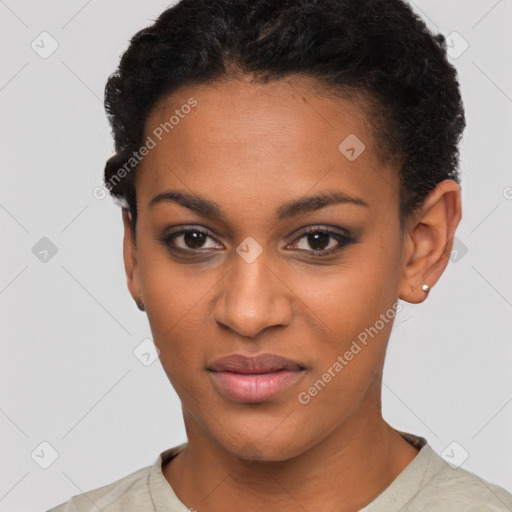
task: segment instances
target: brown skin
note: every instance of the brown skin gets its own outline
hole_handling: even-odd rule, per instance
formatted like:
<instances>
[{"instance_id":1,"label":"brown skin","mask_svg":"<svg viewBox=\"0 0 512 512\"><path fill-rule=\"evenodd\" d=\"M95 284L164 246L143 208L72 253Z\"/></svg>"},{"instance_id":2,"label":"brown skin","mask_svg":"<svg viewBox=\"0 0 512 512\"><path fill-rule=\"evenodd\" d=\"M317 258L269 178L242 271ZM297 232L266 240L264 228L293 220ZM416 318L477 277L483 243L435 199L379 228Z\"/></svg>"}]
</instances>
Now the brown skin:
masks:
<instances>
[{"instance_id":1,"label":"brown skin","mask_svg":"<svg viewBox=\"0 0 512 512\"><path fill-rule=\"evenodd\" d=\"M416 304L428 297L420 285L434 286L445 269L461 214L460 187L452 180L444 180L427 197L419 214L408 219L403 233L398 220L398 169L381 163L370 128L371 123L357 102L319 95L319 85L298 77L265 85L233 80L186 88L161 102L151 113L146 124L146 136L192 96L199 103L141 162L137 179L138 222L136 244L132 235L130 214L124 209L124 259L129 291L136 300L143 300L163 368L181 400L189 447L163 467L163 473L181 501L199 511L356 511L370 502L388 486L419 452L402 438L381 416L381 378L391 321L305 406L298 401L298 393L306 391L350 346L360 332L371 326L400 298ZM307 369L297 383L266 403L246 404L229 400L217 391L206 368L215 359L234 353L270 352L298 361ZM284 203L327 190L339 190L361 198L370 205L337 204L278 221L275 210ZM168 189L194 193L220 204L227 222L203 216L173 202L147 207L153 196ZM329 257L315 257L304 228L314 225L337 232L346 229L357 239ZM213 235L194 246L194 239L180 236L173 243L188 250L191 256L176 256L159 240L171 226L200 227ZM350 134L357 134L367 149L353 162L340 153L337 146ZM261 245L263 253L250 265L234 251L248 235ZM333 237L326 242L327 250L339 244ZM195 256L204 245L210 256Z\"/></svg>"}]
</instances>

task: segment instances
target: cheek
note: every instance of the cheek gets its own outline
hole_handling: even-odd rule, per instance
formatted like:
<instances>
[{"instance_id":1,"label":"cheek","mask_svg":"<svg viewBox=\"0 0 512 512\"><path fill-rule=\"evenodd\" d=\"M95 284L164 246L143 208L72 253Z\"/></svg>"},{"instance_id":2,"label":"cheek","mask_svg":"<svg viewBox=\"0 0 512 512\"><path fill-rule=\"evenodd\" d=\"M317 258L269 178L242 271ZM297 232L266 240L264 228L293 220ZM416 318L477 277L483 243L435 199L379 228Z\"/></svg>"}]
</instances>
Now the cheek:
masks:
<instances>
[{"instance_id":1,"label":"cheek","mask_svg":"<svg viewBox=\"0 0 512 512\"><path fill-rule=\"evenodd\" d=\"M325 429L329 430L351 415L361 404L368 392L369 387L379 382L378 375L383 364L387 345L396 309L381 307L379 297L367 297L360 303L353 300L344 301L345 306L332 307L333 314L329 318L329 331L324 331L325 336L316 340L316 346L311 347L316 359L316 365L309 373L297 393L298 411L313 428ZM378 396L374 394L373 399L378 400ZM384 321L380 318L384 313ZM374 390L381 388L377 385Z\"/></svg>"},{"instance_id":2,"label":"cheek","mask_svg":"<svg viewBox=\"0 0 512 512\"><path fill-rule=\"evenodd\" d=\"M221 269L200 270L196 265L180 265L161 255L154 255L146 258L144 272L141 279L144 297L147 304L146 312L154 343L160 352L159 357L163 368L181 400L189 406L200 401L205 392L204 387L208 376L205 370L206 362L222 351L222 347L212 345L212 339L219 339L218 329L212 316L213 301L218 293L219 287L223 285L226 272Z\"/></svg>"},{"instance_id":3,"label":"cheek","mask_svg":"<svg viewBox=\"0 0 512 512\"><path fill-rule=\"evenodd\" d=\"M297 275L296 284L303 298L305 306L301 314L309 315L308 328L315 326L315 346L311 346L317 365L302 388L307 394L305 401L318 395L318 399L310 400L320 407L320 403L328 404L355 403L364 391L383 361L387 344L398 305L395 291L398 267L393 264L393 253L375 244L362 245L336 269L332 268L320 275ZM314 387L309 394L308 386ZM335 408L332 414L337 415Z\"/></svg>"},{"instance_id":4,"label":"cheek","mask_svg":"<svg viewBox=\"0 0 512 512\"><path fill-rule=\"evenodd\" d=\"M147 306L147 312L150 322L155 328L154 332L162 341L173 334L173 330L191 321L196 311L204 309L209 294L214 291L216 282L222 277L222 270L205 270L199 265L180 263L172 259L165 249L151 241L147 241L147 248L140 252L140 273L142 292Z\"/></svg>"},{"instance_id":5,"label":"cheek","mask_svg":"<svg viewBox=\"0 0 512 512\"><path fill-rule=\"evenodd\" d=\"M397 299L396 291L399 274L396 255L390 251L390 246L386 247L374 242L364 242L353 246L340 261L338 265L328 266L305 270L295 269L290 278L290 285L309 310L322 321L325 330L334 334L356 335L361 330L373 324Z\"/></svg>"}]
</instances>

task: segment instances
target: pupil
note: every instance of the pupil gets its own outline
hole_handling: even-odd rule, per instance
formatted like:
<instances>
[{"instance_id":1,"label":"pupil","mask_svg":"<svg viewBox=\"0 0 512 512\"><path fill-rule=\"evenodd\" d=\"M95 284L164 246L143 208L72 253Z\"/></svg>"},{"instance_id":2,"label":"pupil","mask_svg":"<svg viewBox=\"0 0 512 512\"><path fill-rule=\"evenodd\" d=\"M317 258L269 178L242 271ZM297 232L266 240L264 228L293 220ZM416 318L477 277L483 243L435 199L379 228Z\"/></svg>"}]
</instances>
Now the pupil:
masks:
<instances>
[{"instance_id":1,"label":"pupil","mask_svg":"<svg viewBox=\"0 0 512 512\"><path fill-rule=\"evenodd\" d=\"M330 235L326 233L314 233L316 234L312 234L308 235L308 242L312 248L316 250L318 249L322 249L328 246L328 242ZM320 242L319 244L317 243Z\"/></svg>"},{"instance_id":2,"label":"pupil","mask_svg":"<svg viewBox=\"0 0 512 512\"><path fill-rule=\"evenodd\" d=\"M197 248L201 246L204 242L205 233L195 232L188 232L184 234L184 240L186 244L189 248ZM199 245L194 245L194 244L198 244Z\"/></svg>"}]
</instances>

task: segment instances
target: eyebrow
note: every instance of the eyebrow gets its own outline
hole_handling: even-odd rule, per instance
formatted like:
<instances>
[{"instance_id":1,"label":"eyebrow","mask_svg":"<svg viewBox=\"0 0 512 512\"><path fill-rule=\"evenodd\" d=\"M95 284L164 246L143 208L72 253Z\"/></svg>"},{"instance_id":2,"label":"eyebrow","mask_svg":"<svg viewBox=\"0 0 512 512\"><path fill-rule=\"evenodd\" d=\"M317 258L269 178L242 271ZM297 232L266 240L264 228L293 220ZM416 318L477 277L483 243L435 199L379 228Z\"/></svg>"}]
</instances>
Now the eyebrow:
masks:
<instances>
[{"instance_id":1,"label":"eyebrow","mask_svg":"<svg viewBox=\"0 0 512 512\"><path fill-rule=\"evenodd\" d=\"M280 220L286 218L315 211L334 204L353 204L366 207L370 206L362 199L340 191L335 191L326 191L316 195L303 197L297 200L293 200L283 204L276 211L276 215ZM174 202L205 217L216 218L222 221L226 221L219 204L215 202L194 194L178 191L173 191L169 190L158 194L147 204L150 208L161 203Z\"/></svg>"}]
</instances>

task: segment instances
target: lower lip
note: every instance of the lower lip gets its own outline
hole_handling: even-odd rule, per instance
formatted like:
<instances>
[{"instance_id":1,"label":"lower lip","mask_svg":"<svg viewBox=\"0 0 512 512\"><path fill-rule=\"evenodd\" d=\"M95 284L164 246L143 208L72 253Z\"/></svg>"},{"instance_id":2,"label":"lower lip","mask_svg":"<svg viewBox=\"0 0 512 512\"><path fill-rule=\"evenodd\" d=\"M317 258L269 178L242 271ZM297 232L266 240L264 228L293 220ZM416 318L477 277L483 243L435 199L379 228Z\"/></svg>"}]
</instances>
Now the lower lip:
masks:
<instances>
[{"instance_id":1,"label":"lower lip","mask_svg":"<svg viewBox=\"0 0 512 512\"><path fill-rule=\"evenodd\" d=\"M246 402L251 403L268 401L280 393L294 384L302 375L303 371L281 370L273 373L255 374L243 374L224 371L209 371L214 383L219 391L227 397L238 402Z\"/></svg>"}]
</instances>

